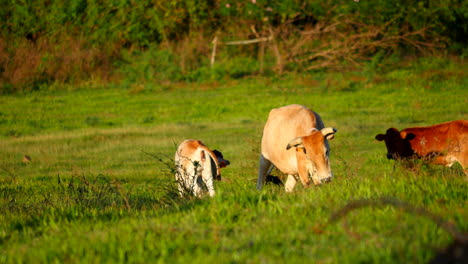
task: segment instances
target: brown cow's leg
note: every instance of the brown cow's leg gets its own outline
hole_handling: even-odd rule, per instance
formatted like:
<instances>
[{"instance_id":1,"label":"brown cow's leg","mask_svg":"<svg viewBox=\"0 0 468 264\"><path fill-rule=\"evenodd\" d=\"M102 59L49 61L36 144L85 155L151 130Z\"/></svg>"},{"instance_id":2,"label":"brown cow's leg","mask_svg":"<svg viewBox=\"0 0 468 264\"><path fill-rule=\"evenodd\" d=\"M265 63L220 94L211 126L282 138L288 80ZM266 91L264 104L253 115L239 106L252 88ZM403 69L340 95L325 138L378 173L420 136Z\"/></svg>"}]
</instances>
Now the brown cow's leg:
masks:
<instances>
[{"instance_id":1,"label":"brown cow's leg","mask_svg":"<svg viewBox=\"0 0 468 264\"><path fill-rule=\"evenodd\" d=\"M460 163L463 169L466 176L468 176L468 153L459 153L461 154L457 161Z\"/></svg>"},{"instance_id":2,"label":"brown cow's leg","mask_svg":"<svg viewBox=\"0 0 468 264\"><path fill-rule=\"evenodd\" d=\"M465 156L467 155L459 155L458 157L454 156L439 156L433 159L432 162L434 164L440 165L444 165L448 167L450 167L455 163L457 162L460 163L464 171L465 175L467 175L468 177L468 157Z\"/></svg>"},{"instance_id":3,"label":"brown cow's leg","mask_svg":"<svg viewBox=\"0 0 468 264\"><path fill-rule=\"evenodd\" d=\"M434 164L439 165L444 165L448 167L451 167L455 161L451 161L449 160L451 159L446 156L438 156L434 158L433 158L431 162Z\"/></svg>"},{"instance_id":4,"label":"brown cow's leg","mask_svg":"<svg viewBox=\"0 0 468 264\"><path fill-rule=\"evenodd\" d=\"M292 192L297 182L296 178L292 175L288 175L288 176L287 180L285 184L285 188L286 192Z\"/></svg>"}]
</instances>

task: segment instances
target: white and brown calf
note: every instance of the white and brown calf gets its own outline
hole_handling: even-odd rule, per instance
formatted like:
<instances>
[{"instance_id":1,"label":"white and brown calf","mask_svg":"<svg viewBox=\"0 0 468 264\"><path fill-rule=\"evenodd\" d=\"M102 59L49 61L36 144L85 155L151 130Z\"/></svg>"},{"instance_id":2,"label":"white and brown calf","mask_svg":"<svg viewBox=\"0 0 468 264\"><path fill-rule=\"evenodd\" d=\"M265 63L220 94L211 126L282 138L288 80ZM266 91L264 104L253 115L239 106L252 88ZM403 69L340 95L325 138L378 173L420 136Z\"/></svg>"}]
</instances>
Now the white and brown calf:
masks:
<instances>
[{"instance_id":1,"label":"white and brown calf","mask_svg":"<svg viewBox=\"0 0 468 264\"><path fill-rule=\"evenodd\" d=\"M185 193L190 193L197 197L201 197L208 191L209 196L215 196L214 184L214 180L221 180L220 168L226 167L230 162L224 159L222 153L216 150L211 150L198 140L185 140L178 146L175 156L176 171L175 176L178 186L179 193L181 196Z\"/></svg>"}]
</instances>

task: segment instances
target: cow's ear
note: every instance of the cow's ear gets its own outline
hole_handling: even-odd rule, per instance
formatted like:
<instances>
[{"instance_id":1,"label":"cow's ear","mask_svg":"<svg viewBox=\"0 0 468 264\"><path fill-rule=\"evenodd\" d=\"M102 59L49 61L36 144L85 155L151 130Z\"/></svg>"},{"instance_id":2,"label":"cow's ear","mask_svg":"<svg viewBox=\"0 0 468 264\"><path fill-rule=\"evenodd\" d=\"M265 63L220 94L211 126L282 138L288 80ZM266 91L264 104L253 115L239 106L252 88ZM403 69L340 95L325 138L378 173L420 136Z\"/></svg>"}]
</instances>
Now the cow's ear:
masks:
<instances>
[{"instance_id":1,"label":"cow's ear","mask_svg":"<svg viewBox=\"0 0 468 264\"><path fill-rule=\"evenodd\" d=\"M293 147L300 148L304 148L303 144L302 137L298 137L296 138L295 138L289 142L286 148L286 150L288 150Z\"/></svg>"},{"instance_id":2,"label":"cow's ear","mask_svg":"<svg viewBox=\"0 0 468 264\"><path fill-rule=\"evenodd\" d=\"M211 151L215 154L215 156L219 158L223 158L223 154L219 151L215 149L216 150Z\"/></svg>"},{"instance_id":3,"label":"cow's ear","mask_svg":"<svg viewBox=\"0 0 468 264\"><path fill-rule=\"evenodd\" d=\"M337 129L332 127L326 127L328 128L324 128L320 130L320 131L327 140L332 140L334 137L334 135L337 131Z\"/></svg>"},{"instance_id":4,"label":"cow's ear","mask_svg":"<svg viewBox=\"0 0 468 264\"><path fill-rule=\"evenodd\" d=\"M408 140L412 140L417 136L413 133L407 133L406 135L406 139Z\"/></svg>"},{"instance_id":5,"label":"cow's ear","mask_svg":"<svg viewBox=\"0 0 468 264\"><path fill-rule=\"evenodd\" d=\"M381 141L385 139L385 135L381 134L379 134L375 136L375 139L379 141Z\"/></svg>"}]
</instances>

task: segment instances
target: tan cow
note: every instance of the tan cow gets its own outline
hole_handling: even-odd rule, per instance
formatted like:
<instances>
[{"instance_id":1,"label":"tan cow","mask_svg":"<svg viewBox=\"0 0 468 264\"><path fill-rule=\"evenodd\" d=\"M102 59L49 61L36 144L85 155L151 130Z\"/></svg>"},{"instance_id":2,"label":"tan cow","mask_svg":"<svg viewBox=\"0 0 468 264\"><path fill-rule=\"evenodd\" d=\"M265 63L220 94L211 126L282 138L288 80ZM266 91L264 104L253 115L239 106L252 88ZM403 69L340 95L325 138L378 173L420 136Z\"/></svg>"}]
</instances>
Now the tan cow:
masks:
<instances>
[{"instance_id":1,"label":"tan cow","mask_svg":"<svg viewBox=\"0 0 468 264\"><path fill-rule=\"evenodd\" d=\"M319 115L302 105L293 104L271 110L263 132L259 170L258 174L257 189L262 189L267 175L270 173L274 166L284 173L288 175L285 185L286 192L291 192L297 183L297 175L305 188L310 186L310 176L315 186L323 182L330 181L333 176L330 165L329 158L329 154L330 148L327 140L332 140L337 129L329 127L325 128L323 123Z\"/></svg>"},{"instance_id":2,"label":"tan cow","mask_svg":"<svg viewBox=\"0 0 468 264\"><path fill-rule=\"evenodd\" d=\"M379 141L384 141L387 148L387 159L394 159L417 158L436 164L443 165L450 167L458 161L462 166L466 175L468 175L468 120L458 120L424 127L419 127L407 128L399 131L395 128L389 128L385 134L378 134L375 138Z\"/></svg>"},{"instance_id":3,"label":"tan cow","mask_svg":"<svg viewBox=\"0 0 468 264\"><path fill-rule=\"evenodd\" d=\"M211 197L215 195L213 179L221 180L220 168L226 167L230 162L224 159L222 153L216 150L211 150L198 140L184 140L179 146L176 152L175 157L176 172L175 177L178 184L178 189L181 196L187 192L201 198L207 190Z\"/></svg>"}]
</instances>

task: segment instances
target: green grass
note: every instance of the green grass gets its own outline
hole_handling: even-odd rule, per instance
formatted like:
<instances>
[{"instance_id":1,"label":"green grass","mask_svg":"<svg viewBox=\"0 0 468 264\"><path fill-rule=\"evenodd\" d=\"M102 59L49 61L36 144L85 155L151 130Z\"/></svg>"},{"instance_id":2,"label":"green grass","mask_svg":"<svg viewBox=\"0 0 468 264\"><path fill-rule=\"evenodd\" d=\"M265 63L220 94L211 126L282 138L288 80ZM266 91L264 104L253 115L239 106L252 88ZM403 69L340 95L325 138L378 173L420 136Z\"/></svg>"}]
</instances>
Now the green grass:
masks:
<instances>
[{"instance_id":1,"label":"green grass","mask_svg":"<svg viewBox=\"0 0 468 264\"><path fill-rule=\"evenodd\" d=\"M373 137L391 127L403 128L467 118L468 68L465 63L441 59L423 59L396 66L388 72L375 71L289 75L277 78L252 77L234 81L193 85L134 84L135 89L125 90L111 85L106 89L76 89L70 92L44 92L0 97L0 263L62 262L107 263L129 262L194 263L359 263L426 263L435 253L435 249L443 247L451 241L450 235L425 218L390 207L360 209L352 212L345 220L328 224L330 215L351 200L363 198L394 197L427 209L454 223L462 230L468 230L468 183L459 164L449 168L419 164L415 169L409 170L385 158L385 146ZM335 178L331 183L305 190L300 185L292 195L277 186L267 185L261 192L255 189L261 131L270 109L293 103L303 104L318 112L327 126L337 127L338 132L331 144L331 160ZM200 139L210 147L219 149L232 164L223 171L223 181L216 184L217 195L211 199L184 199L177 196L172 173L172 160L177 144L188 138ZM23 155L30 155L32 162L22 163Z\"/></svg>"}]
</instances>

